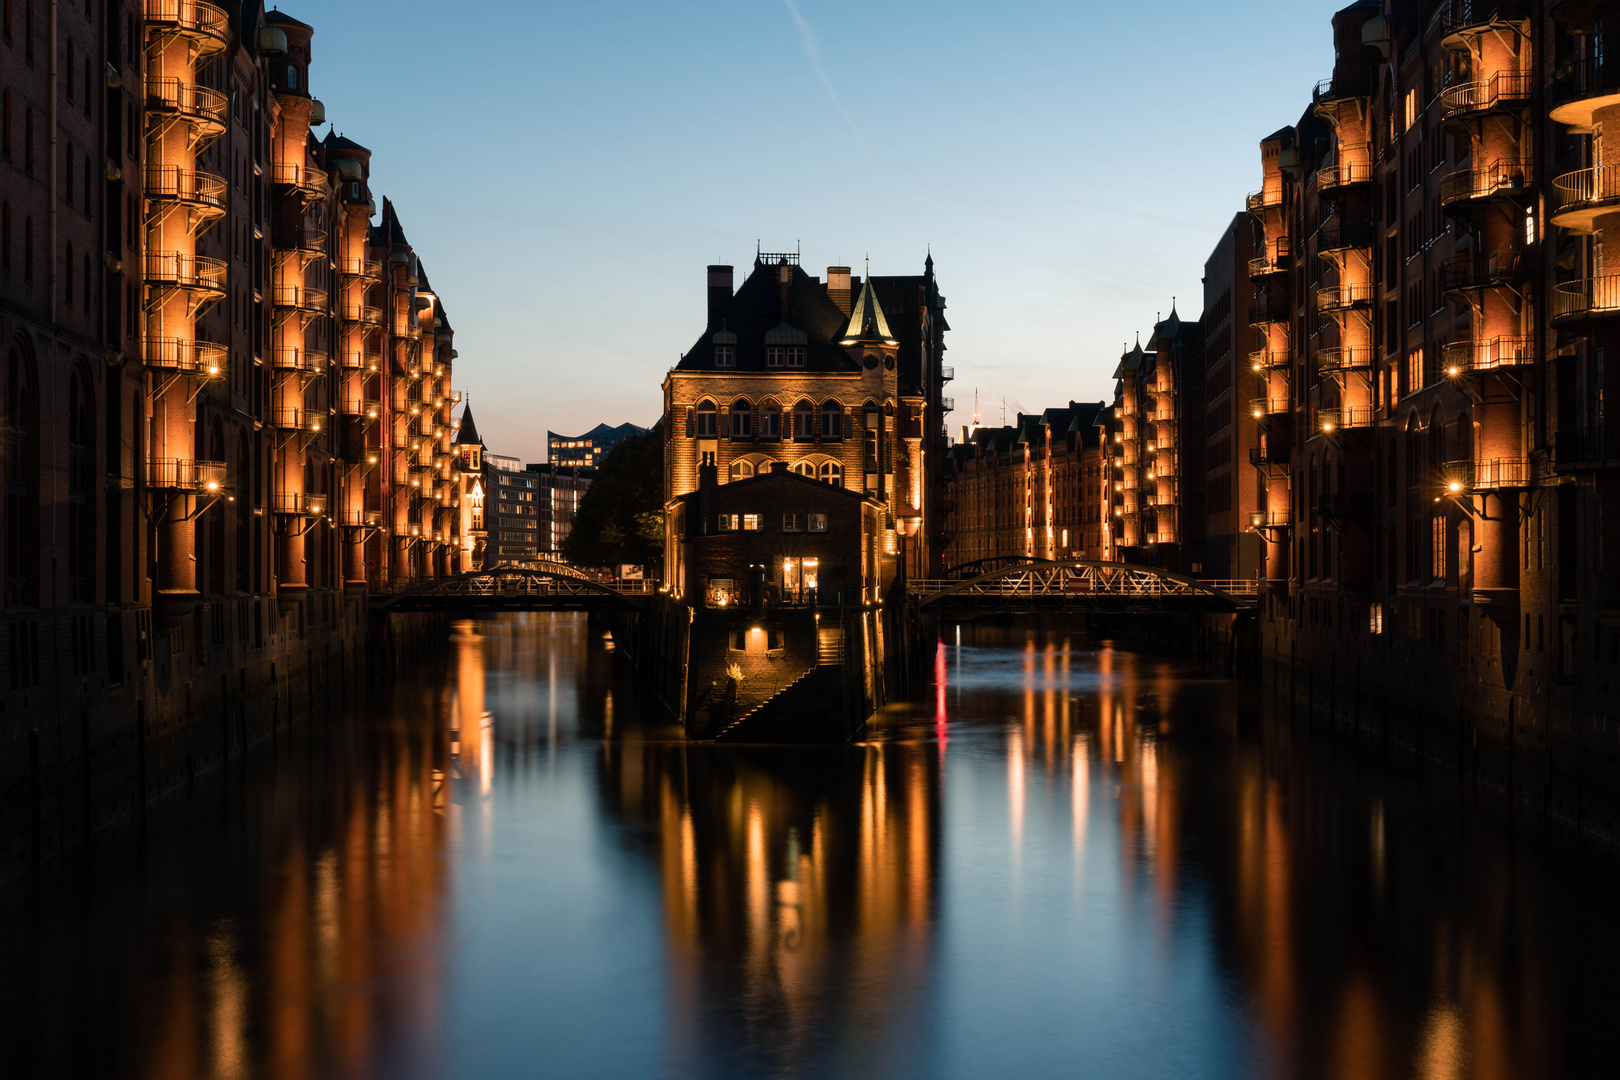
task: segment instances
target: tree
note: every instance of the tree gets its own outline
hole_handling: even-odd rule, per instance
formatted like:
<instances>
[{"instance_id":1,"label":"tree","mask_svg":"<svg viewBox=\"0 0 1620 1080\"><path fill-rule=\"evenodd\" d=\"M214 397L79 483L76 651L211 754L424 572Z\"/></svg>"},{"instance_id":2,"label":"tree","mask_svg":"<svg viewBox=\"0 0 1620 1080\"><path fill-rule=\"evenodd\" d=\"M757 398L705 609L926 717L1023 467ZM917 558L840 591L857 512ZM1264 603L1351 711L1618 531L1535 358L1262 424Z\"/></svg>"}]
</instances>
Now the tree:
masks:
<instances>
[{"instance_id":1,"label":"tree","mask_svg":"<svg viewBox=\"0 0 1620 1080\"><path fill-rule=\"evenodd\" d=\"M663 444L661 427L648 433L624 439L607 454L579 505L571 531L562 544L563 557L576 566L604 568L622 564L653 566L662 561L664 528L662 479Z\"/></svg>"}]
</instances>

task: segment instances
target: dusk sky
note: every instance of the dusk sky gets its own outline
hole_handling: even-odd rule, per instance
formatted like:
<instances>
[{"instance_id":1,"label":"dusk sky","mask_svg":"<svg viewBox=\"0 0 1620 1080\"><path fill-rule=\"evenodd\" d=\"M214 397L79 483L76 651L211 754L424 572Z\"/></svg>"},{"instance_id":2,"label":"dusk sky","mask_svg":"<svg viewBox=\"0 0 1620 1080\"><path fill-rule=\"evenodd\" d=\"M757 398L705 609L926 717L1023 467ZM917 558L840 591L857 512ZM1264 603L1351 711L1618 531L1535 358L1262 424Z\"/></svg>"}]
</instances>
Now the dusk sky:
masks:
<instances>
[{"instance_id":1,"label":"dusk sky","mask_svg":"<svg viewBox=\"0 0 1620 1080\"><path fill-rule=\"evenodd\" d=\"M1184 316L1200 311L1202 266L1221 230L1259 181L1258 140L1301 116L1315 82L1331 74L1330 14L1348 0L1065 2L719 0L441 4L415 0L324 0L285 9L316 27L311 85L336 129L373 150L373 191L392 198L456 330L455 384L468 392L490 450L539 462L547 428L573 434L601 422L650 424L659 415L661 378L703 329L706 263L732 263L745 276L756 250L800 250L812 275L840 262L881 274L919 273L931 245L952 328L946 362L955 366L953 431L969 421L977 389L985 422L1067 401L1107 398L1119 350L1177 298Z\"/></svg>"}]
</instances>

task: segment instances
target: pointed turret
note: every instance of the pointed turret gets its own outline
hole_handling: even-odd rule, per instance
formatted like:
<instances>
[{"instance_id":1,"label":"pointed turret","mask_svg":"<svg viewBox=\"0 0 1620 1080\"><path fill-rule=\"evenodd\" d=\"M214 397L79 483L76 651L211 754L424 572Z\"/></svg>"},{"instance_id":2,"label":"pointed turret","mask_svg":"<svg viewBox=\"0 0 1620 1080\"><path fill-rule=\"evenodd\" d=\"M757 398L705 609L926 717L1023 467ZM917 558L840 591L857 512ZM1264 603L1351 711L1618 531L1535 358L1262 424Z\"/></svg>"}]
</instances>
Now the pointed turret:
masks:
<instances>
[{"instance_id":1,"label":"pointed turret","mask_svg":"<svg viewBox=\"0 0 1620 1080\"><path fill-rule=\"evenodd\" d=\"M841 344L846 346L862 344L897 346L899 341L892 335L881 307L876 299L869 274L864 281L861 293L855 304Z\"/></svg>"},{"instance_id":2,"label":"pointed turret","mask_svg":"<svg viewBox=\"0 0 1620 1080\"><path fill-rule=\"evenodd\" d=\"M454 443L460 445L483 445L481 438L478 433L470 407L470 402L463 412Z\"/></svg>"}]
</instances>

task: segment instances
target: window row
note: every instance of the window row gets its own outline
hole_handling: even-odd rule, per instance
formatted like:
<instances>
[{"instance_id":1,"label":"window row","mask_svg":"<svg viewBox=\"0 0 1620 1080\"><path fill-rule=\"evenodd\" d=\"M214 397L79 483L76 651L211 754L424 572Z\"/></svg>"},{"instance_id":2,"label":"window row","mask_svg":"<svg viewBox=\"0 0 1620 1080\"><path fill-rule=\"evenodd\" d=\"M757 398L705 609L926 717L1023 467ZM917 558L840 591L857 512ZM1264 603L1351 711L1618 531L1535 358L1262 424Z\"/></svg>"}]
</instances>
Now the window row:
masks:
<instances>
[{"instance_id":1,"label":"window row","mask_svg":"<svg viewBox=\"0 0 1620 1080\"><path fill-rule=\"evenodd\" d=\"M825 462L818 464L802 460L789 466L792 472L813 479L818 479L837 487L843 487L843 465L837 462ZM772 462L764 462L757 465L749 460L740 460L732 463L729 469L729 479L735 481L769 473Z\"/></svg>"},{"instance_id":2,"label":"window row","mask_svg":"<svg viewBox=\"0 0 1620 1080\"><path fill-rule=\"evenodd\" d=\"M783 513L781 531L793 533L800 532L827 532L827 515L823 513ZM763 514L722 514L718 516L720 531L762 531L764 519Z\"/></svg>"},{"instance_id":3,"label":"window row","mask_svg":"<svg viewBox=\"0 0 1620 1080\"><path fill-rule=\"evenodd\" d=\"M779 439L786 435L797 440L829 439L838 441L851 435L850 419L839 401L826 401L819 407L807 400L800 400L787 415L777 404L768 403L756 411L750 402L741 399L732 405L724 433L718 407L712 400L699 402L689 420L688 438L719 438L722 434L737 440Z\"/></svg>"}]
</instances>

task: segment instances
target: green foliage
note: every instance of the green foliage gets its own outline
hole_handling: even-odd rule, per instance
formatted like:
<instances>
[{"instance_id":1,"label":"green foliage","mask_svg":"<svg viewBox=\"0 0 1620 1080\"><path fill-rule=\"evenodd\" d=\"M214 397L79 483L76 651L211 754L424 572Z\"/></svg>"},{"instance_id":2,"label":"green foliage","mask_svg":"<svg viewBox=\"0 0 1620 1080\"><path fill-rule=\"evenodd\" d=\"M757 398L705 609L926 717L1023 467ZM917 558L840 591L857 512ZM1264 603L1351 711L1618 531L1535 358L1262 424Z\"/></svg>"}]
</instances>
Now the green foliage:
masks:
<instances>
[{"instance_id":1,"label":"green foliage","mask_svg":"<svg viewBox=\"0 0 1620 1080\"><path fill-rule=\"evenodd\" d=\"M563 543L563 556L576 566L605 568L621 564L653 567L660 563L663 555L664 521L662 482L663 450L661 429L626 439L613 448L603 460L592 483L581 500L571 532Z\"/></svg>"}]
</instances>

